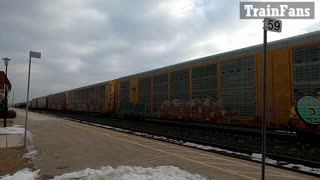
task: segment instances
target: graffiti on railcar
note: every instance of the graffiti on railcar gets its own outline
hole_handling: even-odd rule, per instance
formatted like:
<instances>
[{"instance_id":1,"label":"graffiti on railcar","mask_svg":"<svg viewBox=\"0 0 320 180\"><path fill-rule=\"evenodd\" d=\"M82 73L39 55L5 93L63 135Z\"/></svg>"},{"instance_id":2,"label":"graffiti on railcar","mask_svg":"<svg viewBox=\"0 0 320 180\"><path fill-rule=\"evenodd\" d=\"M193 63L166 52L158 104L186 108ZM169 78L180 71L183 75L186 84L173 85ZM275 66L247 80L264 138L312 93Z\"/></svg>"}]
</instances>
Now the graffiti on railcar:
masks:
<instances>
[{"instance_id":1,"label":"graffiti on railcar","mask_svg":"<svg viewBox=\"0 0 320 180\"><path fill-rule=\"evenodd\" d=\"M290 111L289 126L292 127L296 126L300 123L303 122L309 125L319 125L320 123L320 102L319 97L315 96L304 96L296 100L296 101L295 105L291 107Z\"/></svg>"},{"instance_id":2,"label":"graffiti on railcar","mask_svg":"<svg viewBox=\"0 0 320 180\"><path fill-rule=\"evenodd\" d=\"M150 109L147 105L143 104L124 103L120 103L120 112L125 113L123 114L128 114L138 116L144 116L150 113Z\"/></svg>"},{"instance_id":3,"label":"graffiti on railcar","mask_svg":"<svg viewBox=\"0 0 320 180\"><path fill-rule=\"evenodd\" d=\"M88 104L90 105L86 104L68 104L67 107L67 109L75 111L83 111L98 112L103 112L103 107L102 105L98 105L94 104L92 105Z\"/></svg>"},{"instance_id":4,"label":"graffiti on railcar","mask_svg":"<svg viewBox=\"0 0 320 180\"><path fill-rule=\"evenodd\" d=\"M165 100L162 104L158 113L161 117L165 118L174 119L183 119L187 120L206 121L222 122L227 122L230 120L239 119L240 115L240 110L227 111L222 109L222 97L218 101L214 101L209 97L203 97L201 98L196 98L191 100L191 102L182 100L176 98L171 100Z\"/></svg>"}]
</instances>

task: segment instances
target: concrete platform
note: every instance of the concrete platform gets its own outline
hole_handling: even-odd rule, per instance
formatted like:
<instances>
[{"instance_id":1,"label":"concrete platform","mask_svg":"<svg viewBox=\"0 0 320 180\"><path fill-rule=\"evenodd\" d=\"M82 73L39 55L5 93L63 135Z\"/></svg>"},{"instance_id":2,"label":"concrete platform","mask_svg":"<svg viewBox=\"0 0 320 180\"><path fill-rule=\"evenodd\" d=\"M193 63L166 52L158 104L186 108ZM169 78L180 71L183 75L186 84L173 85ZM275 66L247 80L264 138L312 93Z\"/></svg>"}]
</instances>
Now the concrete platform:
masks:
<instances>
[{"instance_id":1,"label":"concrete platform","mask_svg":"<svg viewBox=\"0 0 320 180\"><path fill-rule=\"evenodd\" d=\"M29 129L34 136L34 140L35 146L39 153L34 159L35 167L41 169L40 173L43 175L59 175L88 168L98 168L102 166L117 166L121 165L149 167L164 166L170 165L179 167L192 173L196 173L217 179L237 179L260 179L260 165L256 163L250 162L203 151L176 145L127 134L111 130L95 127L66 120L30 112ZM295 179L318 179L313 177L293 172L267 166L266 175L266 179L284 180ZM16 110L17 116L15 123L23 123L25 111L21 110Z\"/></svg>"},{"instance_id":2,"label":"concrete platform","mask_svg":"<svg viewBox=\"0 0 320 180\"><path fill-rule=\"evenodd\" d=\"M7 136L5 135L0 135L0 148L6 148L7 146Z\"/></svg>"}]
</instances>

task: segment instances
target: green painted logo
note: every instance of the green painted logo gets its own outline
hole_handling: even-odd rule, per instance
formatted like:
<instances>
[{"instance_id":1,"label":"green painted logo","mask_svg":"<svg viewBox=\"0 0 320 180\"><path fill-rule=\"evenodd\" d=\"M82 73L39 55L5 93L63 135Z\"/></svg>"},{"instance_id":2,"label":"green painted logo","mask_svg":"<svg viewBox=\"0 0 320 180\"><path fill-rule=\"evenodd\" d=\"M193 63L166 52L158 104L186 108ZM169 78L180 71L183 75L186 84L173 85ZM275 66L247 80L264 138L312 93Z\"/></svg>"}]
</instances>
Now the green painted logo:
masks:
<instances>
[{"instance_id":1,"label":"green painted logo","mask_svg":"<svg viewBox=\"0 0 320 180\"><path fill-rule=\"evenodd\" d=\"M313 125L320 124L320 102L317 98L310 96L304 96L298 100L296 107L297 113L301 119L305 121L307 123Z\"/></svg>"}]
</instances>

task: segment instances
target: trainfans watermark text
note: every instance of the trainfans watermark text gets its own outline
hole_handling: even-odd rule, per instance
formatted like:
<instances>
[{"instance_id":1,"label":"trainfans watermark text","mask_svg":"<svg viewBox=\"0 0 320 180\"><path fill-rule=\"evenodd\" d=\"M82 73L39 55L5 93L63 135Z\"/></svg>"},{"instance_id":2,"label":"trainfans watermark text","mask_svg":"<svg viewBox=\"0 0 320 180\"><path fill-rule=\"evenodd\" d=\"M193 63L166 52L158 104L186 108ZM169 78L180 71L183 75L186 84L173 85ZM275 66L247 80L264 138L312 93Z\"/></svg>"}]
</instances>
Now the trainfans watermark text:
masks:
<instances>
[{"instance_id":1,"label":"trainfans watermark text","mask_svg":"<svg viewBox=\"0 0 320 180\"><path fill-rule=\"evenodd\" d=\"M315 13L314 2L240 2L240 19L259 19L268 18L289 19L314 19Z\"/></svg>"}]
</instances>

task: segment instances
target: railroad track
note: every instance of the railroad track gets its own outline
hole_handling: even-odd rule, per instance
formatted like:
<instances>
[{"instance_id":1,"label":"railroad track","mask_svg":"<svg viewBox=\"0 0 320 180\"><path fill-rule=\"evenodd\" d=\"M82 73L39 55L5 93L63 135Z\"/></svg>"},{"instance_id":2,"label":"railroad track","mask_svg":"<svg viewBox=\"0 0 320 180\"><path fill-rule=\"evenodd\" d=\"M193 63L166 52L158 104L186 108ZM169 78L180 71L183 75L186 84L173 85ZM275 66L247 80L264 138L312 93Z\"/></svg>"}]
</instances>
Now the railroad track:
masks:
<instances>
[{"instance_id":1,"label":"railroad track","mask_svg":"<svg viewBox=\"0 0 320 180\"><path fill-rule=\"evenodd\" d=\"M151 124L150 122L108 118L101 116L95 116L83 114L73 114L57 112L53 112L43 112L50 115L67 118L89 124L103 127L110 126L123 129L128 133L142 135L148 138L151 138L182 145L190 147L190 143L195 143L201 146L206 146L207 148L201 149L208 151L252 161L256 161L258 160L252 157L252 153L260 153L260 137L255 137L243 135L233 134L228 131L226 134L219 131L212 132L207 135L208 131L202 130L208 128L203 128L195 129L193 126L192 130L184 125L182 127L176 126L172 127L172 123L161 123ZM320 174L317 174L310 172L303 171L294 166L289 168L287 164L299 164L314 168L320 168L320 157L315 157L313 153L310 154L310 147L316 144L302 145L300 141L295 144L292 143L295 136L290 134L274 140L268 139L267 157L271 159L268 164L271 166L287 169L314 176L320 177ZM314 147L313 152L320 152L320 147ZM302 150L297 147L298 145L303 146ZM283 141L285 137L289 137L287 141ZM223 149L227 151L216 150L217 148ZM214 136L219 137L211 140ZM158 124L162 124L160 128ZM200 147L192 147L196 149ZM313 161L314 158L318 161ZM213 148L208 148L209 147L215 147ZM185 142L190 142L189 144Z\"/></svg>"}]
</instances>

